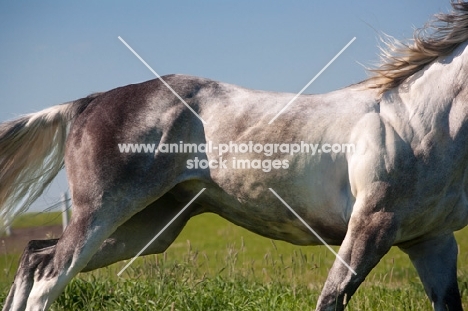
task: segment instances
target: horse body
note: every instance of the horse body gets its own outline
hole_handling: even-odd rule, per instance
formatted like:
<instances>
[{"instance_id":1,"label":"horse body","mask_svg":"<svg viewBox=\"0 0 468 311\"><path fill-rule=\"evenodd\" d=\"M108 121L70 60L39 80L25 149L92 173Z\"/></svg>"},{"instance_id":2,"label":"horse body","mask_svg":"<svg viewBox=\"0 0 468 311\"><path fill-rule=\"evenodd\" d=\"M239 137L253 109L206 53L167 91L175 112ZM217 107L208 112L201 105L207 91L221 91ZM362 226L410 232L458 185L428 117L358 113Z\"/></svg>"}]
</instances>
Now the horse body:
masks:
<instances>
[{"instance_id":1,"label":"horse body","mask_svg":"<svg viewBox=\"0 0 468 311\"><path fill-rule=\"evenodd\" d=\"M31 241L24 253L4 310L46 310L74 275L133 257L203 188L207 189L143 254L161 253L169 246L192 216L206 212L216 213L234 223L264 236L301 245L319 244L318 239L267 188L274 189L327 243L341 245L338 255L352 267L352 271L337 259L332 267L318 302L317 310L342 310L369 272L392 246L396 245L409 255L419 274L435 310L462 310L456 275L457 246L452 232L468 225L467 175L468 163L468 89L466 85L468 58L467 44L459 42L453 49L415 69L397 87L392 84L399 76L398 70L383 75L383 83L372 79L328 94L300 96L272 125L267 123L295 95L251 90L211 80L180 75L162 77L207 124L202 122L175 97L159 79L115 89L12 121L0 126L1 173L0 204L21 203L21 195L28 191L36 198L65 159L74 209L71 222L59 240ZM265 153L210 150L194 152L122 152L118 145L126 143L165 145L187 143L198 144L249 144L317 143L352 144L355 152L327 153ZM235 160L261 161L278 159L279 166L265 170L261 167L234 168ZM226 163L226 167L198 168L187 165L195 158L213 163ZM34 188L33 183L42 176L38 172L44 165L50 174ZM459 15L467 15L468 4L459 4ZM23 145L38 141L30 155ZM13 213L8 205L1 213ZM20 161L19 155L28 155L25 161Z\"/></svg>"},{"instance_id":2,"label":"horse body","mask_svg":"<svg viewBox=\"0 0 468 311\"><path fill-rule=\"evenodd\" d=\"M68 144L68 150L72 151L71 158L82 157L78 142L89 160L91 141L83 142L83 136L91 137L98 131L106 144L92 149L94 161L92 167L100 168L109 189L127 182L131 188L135 181L122 181L121 177L131 180L131 176L138 176L139 182L147 185L147 189L140 188L151 201L160 198L160 193L153 194L154 176L161 176L161 166L153 164L158 161L172 161L164 166L172 168L164 183L173 180L169 192L176 197L190 199L205 185L209 186L206 192L195 204L199 210L217 213L235 223L266 236L304 245L321 243L268 191L268 187L284 189L284 198L290 200L305 219L315 226L323 238L333 244L339 244L344 237L353 202L347 171L347 154L318 154L314 156L302 153L293 156L285 155L291 167L287 169L274 169L266 173L260 169L234 169L232 164L233 158L262 159L268 158L263 154L224 153L222 157L227 163L227 168L209 169L187 169L186 161L196 157L219 161L220 156L217 150L203 154L184 153L156 154L151 153L127 155L118 153L118 143L130 141L125 137L131 135L133 141L148 143L177 143L181 141L200 144L210 141L215 145L232 142L237 144L251 142L258 143L325 142L346 143L350 141L344 136L337 138L336 133L346 127L348 133L362 114L376 109L375 92L359 85L344 91L323 95L309 95L300 97L282 122L271 126L266 123L295 94L281 94L248 90L240 87L199 78L178 75L163 77L209 123L202 127L199 120L176 99L165 100L168 90L156 79L140 85L112 91L97 98L75 122L74 128L78 128L77 135L72 129ZM139 98L147 98L139 103L122 99L132 97L124 94L137 92ZM348 107L336 114L337 107L345 100L350 100ZM325 124L322 120L333 112L337 118ZM103 157L110 161L109 172L102 168ZM67 159L67 166L80 164ZM115 166L122 167L123 172L115 173ZM218 116L217 121L210 121L214 114ZM122 114L127 117L124 121L118 117ZM177 129L169 127L165 124L174 124ZM129 157L134 158L128 166ZM107 113L106 121L101 117ZM89 180L80 176L79 180Z\"/></svg>"},{"instance_id":3,"label":"horse body","mask_svg":"<svg viewBox=\"0 0 468 311\"><path fill-rule=\"evenodd\" d=\"M287 169L273 169L265 173L262 169L245 169L233 168L233 161L244 159L261 161L268 159L265 155L256 153L228 153L223 154L223 160L227 161L227 169L214 169L209 172L210 176L206 177L207 170L196 172L198 178L213 186L207 188L207 193L203 196L208 202L206 209L248 229L268 237L285 240L294 243L303 245L320 243L314 235L310 233L289 210L268 191L269 186L278 190L286 201L294 204L294 208L318 231L325 240L333 244L339 244L344 237L353 202L347 171L347 154L311 154L300 153L293 156L281 154L268 158L285 160L290 164ZM200 142L211 141L216 144L229 142L258 144L303 142L318 143L330 141L337 143L350 143L345 136L336 137L336 129L350 128L359 115L350 113L360 111L364 112L375 108L375 100L368 99L368 93L376 93L357 86L338 94L302 96L298 98L291 110L279 124L267 125L268 122L294 94L279 94L247 90L234 86L222 84L223 89L228 89L227 96L215 97L207 109L201 107L201 117L210 120L216 110L218 117L217 122L209 121L204 127L204 133L194 140ZM348 111L341 111L337 114L336 109L340 102L345 101L346 95L359 99L349 106ZM219 160L218 152L206 153L207 160ZM331 114L335 114L335 120L325 119ZM201 188L196 186L192 191L192 196ZM364 98L369 101L368 105L364 104ZM224 103L220 110L220 103Z\"/></svg>"}]
</instances>

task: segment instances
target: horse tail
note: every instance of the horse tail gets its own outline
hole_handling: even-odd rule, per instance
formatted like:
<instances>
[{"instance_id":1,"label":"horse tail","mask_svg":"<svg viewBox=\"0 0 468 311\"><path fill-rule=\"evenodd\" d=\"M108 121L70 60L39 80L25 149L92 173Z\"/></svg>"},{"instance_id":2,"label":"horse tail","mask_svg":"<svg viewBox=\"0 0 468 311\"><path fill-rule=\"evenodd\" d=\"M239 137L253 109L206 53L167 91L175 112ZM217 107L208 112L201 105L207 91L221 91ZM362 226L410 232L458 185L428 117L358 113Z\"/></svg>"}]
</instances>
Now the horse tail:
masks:
<instances>
[{"instance_id":1,"label":"horse tail","mask_svg":"<svg viewBox=\"0 0 468 311\"><path fill-rule=\"evenodd\" d=\"M3 226L8 224L15 216L24 211L41 195L43 191L63 167L64 163L64 154L66 141L70 126L74 119L100 94L94 94L85 98L59 105L34 113L23 116L17 119L0 124L0 234Z\"/></svg>"}]
</instances>

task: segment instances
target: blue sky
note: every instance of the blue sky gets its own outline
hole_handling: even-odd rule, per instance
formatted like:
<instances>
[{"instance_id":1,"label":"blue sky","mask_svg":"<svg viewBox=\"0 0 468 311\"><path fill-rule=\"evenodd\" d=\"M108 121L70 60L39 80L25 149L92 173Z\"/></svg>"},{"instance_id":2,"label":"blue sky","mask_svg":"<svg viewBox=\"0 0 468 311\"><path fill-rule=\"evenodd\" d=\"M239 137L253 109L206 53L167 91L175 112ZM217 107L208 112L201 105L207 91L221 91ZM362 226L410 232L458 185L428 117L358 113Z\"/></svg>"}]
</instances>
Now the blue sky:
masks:
<instances>
[{"instance_id":1,"label":"blue sky","mask_svg":"<svg viewBox=\"0 0 468 311\"><path fill-rule=\"evenodd\" d=\"M411 37L415 27L421 27L435 13L450 9L449 0L381 1L377 0L347 1L148 1L102 1L0 1L0 122L57 104L76 99L97 91L103 91L124 85L154 79L153 75L118 39L119 35L138 52L158 74L181 73L200 76L253 88L276 91L297 92L345 45L355 36L356 40L304 93L323 93L363 80L367 75L361 64L370 66L377 61L379 31L402 39ZM34 209L41 209L59 200L60 194L68 188L62 173L46 194L36 202Z\"/></svg>"}]
</instances>

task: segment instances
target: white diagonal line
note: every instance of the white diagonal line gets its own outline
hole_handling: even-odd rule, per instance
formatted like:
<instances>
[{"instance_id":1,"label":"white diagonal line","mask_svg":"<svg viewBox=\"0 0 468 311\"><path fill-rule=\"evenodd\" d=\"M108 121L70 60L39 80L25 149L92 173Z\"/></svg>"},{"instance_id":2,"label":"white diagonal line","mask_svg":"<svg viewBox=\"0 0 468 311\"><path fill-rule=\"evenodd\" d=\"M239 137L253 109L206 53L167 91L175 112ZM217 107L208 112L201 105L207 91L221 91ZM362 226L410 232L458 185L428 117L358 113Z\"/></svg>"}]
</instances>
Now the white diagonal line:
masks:
<instances>
[{"instance_id":1,"label":"white diagonal line","mask_svg":"<svg viewBox=\"0 0 468 311\"><path fill-rule=\"evenodd\" d=\"M118 39L136 56L153 74L164 83L167 88L188 108L191 112L205 124L207 124L207 122L203 120L201 116L190 107L176 92L172 89L170 85L166 83L158 73L154 70L140 57L138 53L137 53L127 44L125 40L118 36Z\"/></svg>"},{"instance_id":2,"label":"white diagonal line","mask_svg":"<svg viewBox=\"0 0 468 311\"><path fill-rule=\"evenodd\" d=\"M199 192L191 201L187 203L185 207L174 216L172 220L167 223L159 232L156 236L151 239L131 260L116 276L120 276L136 259L138 257L159 237L182 213L192 204L195 200L206 188L202 188Z\"/></svg>"},{"instance_id":3,"label":"white diagonal line","mask_svg":"<svg viewBox=\"0 0 468 311\"><path fill-rule=\"evenodd\" d=\"M348 43L348 44L339 51L321 70L310 80L308 84L301 89L300 92L293 97L277 114L275 117L270 120L268 124L272 124L276 118L278 118L288 107L290 105L318 78L342 53L353 43L356 38L357 37L353 37Z\"/></svg>"},{"instance_id":4,"label":"white diagonal line","mask_svg":"<svg viewBox=\"0 0 468 311\"><path fill-rule=\"evenodd\" d=\"M271 188L268 189L288 208L305 226L323 243L336 257L339 260L355 275L357 275L357 273L350 267L348 263L347 263L321 238L319 234L318 234L300 217L283 199Z\"/></svg>"}]
</instances>

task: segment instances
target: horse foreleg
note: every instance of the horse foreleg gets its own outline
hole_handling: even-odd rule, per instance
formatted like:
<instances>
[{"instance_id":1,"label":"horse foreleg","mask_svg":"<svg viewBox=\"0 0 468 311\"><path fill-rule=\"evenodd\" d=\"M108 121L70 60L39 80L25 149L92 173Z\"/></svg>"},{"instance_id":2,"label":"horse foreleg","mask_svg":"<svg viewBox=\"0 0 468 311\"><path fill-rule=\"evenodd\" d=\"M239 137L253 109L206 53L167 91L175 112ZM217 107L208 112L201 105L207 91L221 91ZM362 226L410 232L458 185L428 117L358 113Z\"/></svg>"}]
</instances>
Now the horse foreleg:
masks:
<instances>
[{"instance_id":1,"label":"horse foreleg","mask_svg":"<svg viewBox=\"0 0 468 311\"><path fill-rule=\"evenodd\" d=\"M463 310L460 294L457 281L457 262L458 248L453 233L446 235L440 236L408 246L404 245L399 248L408 254L419 275L428 296L432 303L434 310L447 310L454 311Z\"/></svg>"},{"instance_id":2,"label":"horse foreleg","mask_svg":"<svg viewBox=\"0 0 468 311\"><path fill-rule=\"evenodd\" d=\"M369 202L363 202L364 206L360 206L358 200L350 220L347 233L338 254L355 272L346 267L337 257L331 269L317 304L317 310L343 310L359 286L365 279L368 274L372 269L388 251L391 247L395 238L397 227L393 213L381 211L369 211Z\"/></svg>"}]
</instances>

